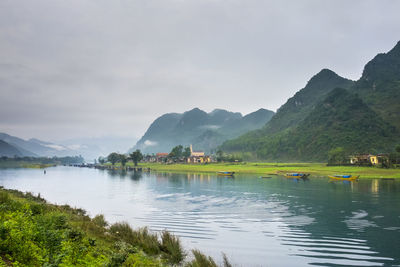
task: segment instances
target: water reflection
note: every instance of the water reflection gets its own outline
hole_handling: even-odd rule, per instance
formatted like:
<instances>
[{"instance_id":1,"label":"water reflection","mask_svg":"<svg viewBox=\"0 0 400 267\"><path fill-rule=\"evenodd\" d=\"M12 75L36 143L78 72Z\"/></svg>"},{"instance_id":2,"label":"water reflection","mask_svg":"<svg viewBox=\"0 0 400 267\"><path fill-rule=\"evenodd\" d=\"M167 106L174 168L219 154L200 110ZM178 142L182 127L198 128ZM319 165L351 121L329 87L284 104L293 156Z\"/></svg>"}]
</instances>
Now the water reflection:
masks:
<instances>
[{"instance_id":1,"label":"water reflection","mask_svg":"<svg viewBox=\"0 0 400 267\"><path fill-rule=\"evenodd\" d=\"M0 170L0 183L4 186L28 191L39 192L51 202L66 203L87 209L91 214L104 213L110 222L125 220L136 226L148 226L155 231L167 229L180 236L187 248L198 248L220 260L220 252L224 251L234 263L244 266L304 266L308 265L329 266L376 266L400 264L398 253L400 234L400 194L399 180L362 180L355 182L339 181L331 182L326 178L311 178L305 181L276 177L264 179L249 175L236 175L235 178L193 173L151 173L95 170L74 168L54 168L48 170L46 176L34 170Z\"/></svg>"}]
</instances>

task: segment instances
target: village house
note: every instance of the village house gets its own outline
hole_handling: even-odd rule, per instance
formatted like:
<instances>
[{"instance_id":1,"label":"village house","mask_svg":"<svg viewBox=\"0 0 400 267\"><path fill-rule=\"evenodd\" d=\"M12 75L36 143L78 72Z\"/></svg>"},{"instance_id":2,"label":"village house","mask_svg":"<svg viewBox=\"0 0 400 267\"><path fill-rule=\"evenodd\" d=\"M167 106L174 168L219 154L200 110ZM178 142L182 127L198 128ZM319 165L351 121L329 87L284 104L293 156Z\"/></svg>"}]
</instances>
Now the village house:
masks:
<instances>
[{"instance_id":1,"label":"village house","mask_svg":"<svg viewBox=\"0 0 400 267\"><path fill-rule=\"evenodd\" d=\"M354 155L350 157L350 163L354 165L376 165L381 164L388 160L388 156L385 154L371 155L373 154L357 154L359 155Z\"/></svg>"},{"instance_id":2,"label":"village house","mask_svg":"<svg viewBox=\"0 0 400 267\"><path fill-rule=\"evenodd\" d=\"M166 162L166 161L168 157L169 153L157 153L156 156L156 162Z\"/></svg>"}]
</instances>

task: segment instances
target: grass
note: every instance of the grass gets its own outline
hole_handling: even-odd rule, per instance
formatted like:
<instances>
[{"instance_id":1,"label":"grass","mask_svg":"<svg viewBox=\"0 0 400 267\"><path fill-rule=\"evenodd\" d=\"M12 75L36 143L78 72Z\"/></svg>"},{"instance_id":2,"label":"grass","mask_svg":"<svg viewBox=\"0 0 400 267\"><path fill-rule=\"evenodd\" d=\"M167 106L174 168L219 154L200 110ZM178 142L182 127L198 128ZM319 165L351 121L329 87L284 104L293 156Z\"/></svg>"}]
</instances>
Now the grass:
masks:
<instances>
[{"instance_id":1,"label":"grass","mask_svg":"<svg viewBox=\"0 0 400 267\"><path fill-rule=\"evenodd\" d=\"M46 168L54 166L56 164L51 164L35 163L23 161L17 161L10 160L6 161L0 161L0 168L36 168L34 169Z\"/></svg>"},{"instance_id":2,"label":"grass","mask_svg":"<svg viewBox=\"0 0 400 267\"><path fill-rule=\"evenodd\" d=\"M185 262L186 254L178 238L166 231L159 234L150 232L147 228L133 229L126 223L116 223L109 226L102 215L98 215L93 218L88 217L84 210L71 207L67 205L55 205L47 203L41 196L35 196L30 193L23 193L16 190L8 190L0 187L0 266L134 266L213 266L213 259L205 256L198 251L193 251L195 259L189 262Z\"/></svg>"},{"instance_id":3,"label":"grass","mask_svg":"<svg viewBox=\"0 0 400 267\"><path fill-rule=\"evenodd\" d=\"M328 166L324 163L220 163L198 164L171 164L149 163L140 163L138 167L149 168L156 171L175 172L184 172L215 173L219 171L233 171L236 173L264 175L273 174L283 174L289 172L300 172L309 173L314 176L326 176L334 174L345 174L360 175L360 178L400 178L400 173L399 169L386 169L375 167L343 166Z\"/></svg>"}]
</instances>

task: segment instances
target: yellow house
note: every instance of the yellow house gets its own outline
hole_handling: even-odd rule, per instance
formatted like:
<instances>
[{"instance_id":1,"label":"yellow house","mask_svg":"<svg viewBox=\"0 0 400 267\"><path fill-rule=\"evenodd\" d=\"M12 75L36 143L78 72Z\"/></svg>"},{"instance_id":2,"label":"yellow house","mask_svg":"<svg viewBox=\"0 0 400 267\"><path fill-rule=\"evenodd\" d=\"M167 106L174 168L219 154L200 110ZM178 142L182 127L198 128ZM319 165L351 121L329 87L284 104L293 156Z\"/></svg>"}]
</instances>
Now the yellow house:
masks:
<instances>
[{"instance_id":1,"label":"yellow house","mask_svg":"<svg viewBox=\"0 0 400 267\"><path fill-rule=\"evenodd\" d=\"M379 160L377 155L370 155L369 159L370 159L371 164L376 165L379 163Z\"/></svg>"},{"instance_id":2,"label":"yellow house","mask_svg":"<svg viewBox=\"0 0 400 267\"><path fill-rule=\"evenodd\" d=\"M377 155L370 155L370 157L369 158L372 165L377 165L381 163L383 163L389 159L387 154L381 154Z\"/></svg>"}]
</instances>

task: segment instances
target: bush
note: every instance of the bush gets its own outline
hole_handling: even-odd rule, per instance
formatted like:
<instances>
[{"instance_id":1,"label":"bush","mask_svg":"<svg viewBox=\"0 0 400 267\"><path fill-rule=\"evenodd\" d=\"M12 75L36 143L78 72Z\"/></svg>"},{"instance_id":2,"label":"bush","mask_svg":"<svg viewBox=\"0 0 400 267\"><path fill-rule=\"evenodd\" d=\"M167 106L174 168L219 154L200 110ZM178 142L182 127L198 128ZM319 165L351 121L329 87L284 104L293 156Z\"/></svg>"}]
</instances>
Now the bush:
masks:
<instances>
[{"instance_id":1,"label":"bush","mask_svg":"<svg viewBox=\"0 0 400 267\"><path fill-rule=\"evenodd\" d=\"M161 237L161 250L165 253L164 257L169 263L173 264L177 264L182 262L185 257L185 254L182 247L179 238L171 234L167 231L163 231Z\"/></svg>"},{"instance_id":2,"label":"bush","mask_svg":"<svg viewBox=\"0 0 400 267\"><path fill-rule=\"evenodd\" d=\"M217 267L217 265L214 260L210 257L208 257L203 254L198 250L192 250L192 252L195 258L191 262L186 265L188 267Z\"/></svg>"}]
</instances>

